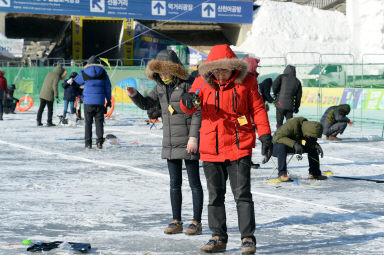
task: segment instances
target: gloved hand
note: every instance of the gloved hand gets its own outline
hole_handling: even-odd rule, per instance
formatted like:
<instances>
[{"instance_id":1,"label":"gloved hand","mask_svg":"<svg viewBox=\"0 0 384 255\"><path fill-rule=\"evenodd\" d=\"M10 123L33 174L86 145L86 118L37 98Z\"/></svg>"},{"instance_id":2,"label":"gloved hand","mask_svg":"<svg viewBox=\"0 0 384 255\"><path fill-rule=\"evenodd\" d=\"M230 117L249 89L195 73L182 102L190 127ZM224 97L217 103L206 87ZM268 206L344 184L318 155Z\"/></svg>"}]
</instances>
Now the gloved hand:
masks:
<instances>
[{"instance_id":1,"label":"gloved hand","mask_svg":"<svg viewBox=\"0 0 384 255\"><path fill-rule=\"evenodd\" d=\"M111 107L111 101L107 101L106 108Z\"/></svg>"},{"instance_id":2,"label":"gloved hand","mask_svg":"<svg viewBox=\"0 0 384 255\"><path fill-rule=\"evenodd\" d=\"M322 159L323 157L323 151L321 146L317 143L316 142L315 148L320 156Z\"/></svg>"},{"instance_id":3,"label":"gloved hand","mask_svg":"<svg viewBox=\"0 0 384 255\"><path fill-rule=\"evenodd\" d=\"M200 104L200 99L198 95L194 93L186 93L184 94L183 94L181 99L183 104L186 108L190 110L199 106Z\"/></svg>"},{"instance_id":4,"label":"gloved hand","mask_svg":"<svg viewBox=\"0 0 384 255\"><path fill-rule=\"evenodd\" d=\"M156 119L160 118L162 114L160 105L157 106L152 108L151 108L147 110L147 114L149 119Z\"/></svg>"},{"instance_id":5,"label":"gloved hand","mask_svg":"<svg viewBox=\"0 0 384 255\"><path fill-rule=\"evenodd\" d=\"M273 150L272 137L270 134L266 134L259 137L259 139L262 143L262 146L261 153L264 157L263 161L262 159L262 164L264 164L268 162L272 155Z\"/></svg>"},{"instance_id":6,"label":"gloved hand","mask_svg":"<svg viewBox=\"0 0 384 255\"><path fill-rule=\"evenodd\" d=\"M60 102L60 101L59 97L56 97L56 103L59 104Z\"/></svg>"},{"instance_id":7,"label":"gloved hand","mask_svg":"<svg viewBox=\"0 0 384 255\"><path fill-rule=\"evenodd\" d=\"M189 137L189 139L187 145L187 149L188 153L196 153L198 149L198 147L197 138L193 137Z\"/></svg>"},{"instance_id":8,"label":"gloved hand","mask_svg":"<svg viewBox=\"0 0 384 255\"><path fill-rule=\"evenodd\" d=\"M295 107L294 112L296 115L299 111L299 109L297 108L296 109Z\"/></svg>"},{"instance_id":9,"label":"gloved hand","mask_svg":"<svg viewBox=\"0 0 384 255\"><path fill-rule=\"evenodd\" d=\"M304 150L301 144L300 144L296 142L294 145L295 154L297 154L302 155L304 151Z\"/></svg>"}]
</instances>

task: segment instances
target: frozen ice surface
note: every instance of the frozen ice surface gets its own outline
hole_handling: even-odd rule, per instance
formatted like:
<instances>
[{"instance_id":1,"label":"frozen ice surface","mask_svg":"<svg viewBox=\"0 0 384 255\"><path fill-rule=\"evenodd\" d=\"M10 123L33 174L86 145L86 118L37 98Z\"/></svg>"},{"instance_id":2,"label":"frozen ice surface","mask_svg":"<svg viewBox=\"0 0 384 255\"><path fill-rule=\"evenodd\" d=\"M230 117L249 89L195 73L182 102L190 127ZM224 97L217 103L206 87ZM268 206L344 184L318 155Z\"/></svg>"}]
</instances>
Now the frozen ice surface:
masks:
<instances>
[{"instance_id":1,"label":"frozen ice surface","mask_svg":"<svg viewBox=\"0 0 384 255\"><path fill-rule=\"evenodd\" d=\"M91 254L200 254L199 249L210 237L207 220L207 205L208 197L205 178L201 168L201 174L205 195L203 215L203 234L198 236L174 235L164 235L163 231L172 218L169 197L169 178L165 159L160 159L162 133L161 124L156 124L152 129L142 122L143 118L121 113L106 121L105 134L114 134L120 140L116 146L106 143L102 150L84 148L84 127L36 127L36 107L27 112L4 116L4 121L0 121L0 254L30 254L23 245L2 245L19 243L23 240L44 241L89 242L92 246ZM302 160L292 159L288 168L291 175L297 178L299 184L268 184L267 179L276 177L273 159L252 172L252 190L255 204L256 222L257 254L384 254L384 184L365 181L355 181L332 178L326 181L309 181L307 177L308 165L306 155ZM334 175L370 178L384 180L384 143L381 138L381 127L370 127L363 135L359 123L354 124L340 137L346 139L341 142L330 142L323 139L319 141L323 148L325 156L321 161L322 171L331 170ZM227 254L240 254L240 236L238 229L236 207L228 184L226 205L229 240ZM184 174L183 191L183 216L184 226L188 225L192 217L191 193L186 176ZM253 160L256 164L261 161L259 143L254 150ZM55 250L46 254L72 254L65 250ZM47 119L44 112L43 123Z\"/></svg>"}]
</instances>

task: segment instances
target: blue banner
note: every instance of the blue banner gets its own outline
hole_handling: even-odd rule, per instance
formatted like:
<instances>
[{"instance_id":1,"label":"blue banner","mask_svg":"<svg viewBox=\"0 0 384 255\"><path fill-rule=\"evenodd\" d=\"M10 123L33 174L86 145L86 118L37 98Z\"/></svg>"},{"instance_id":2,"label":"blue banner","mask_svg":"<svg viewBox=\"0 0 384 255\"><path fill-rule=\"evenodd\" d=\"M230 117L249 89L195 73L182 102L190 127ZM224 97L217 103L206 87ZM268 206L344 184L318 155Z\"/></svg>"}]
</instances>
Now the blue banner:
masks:
<instances>
[{"instance_id":1,"label":"blue banner","mask_svg":"<svg viewBox=\"0 0 384 255\"><path fill-rule=\"evenodd\" d=\"M0 0L0 12L7 12L30 13L54 15L72 15L102 17L125 18L130 18L148 20L162 20L185 21L224 23L252 23L253 17L253 1L237 1L215 0L200 1L196 0Z\"/></svg>"}]
</instances>

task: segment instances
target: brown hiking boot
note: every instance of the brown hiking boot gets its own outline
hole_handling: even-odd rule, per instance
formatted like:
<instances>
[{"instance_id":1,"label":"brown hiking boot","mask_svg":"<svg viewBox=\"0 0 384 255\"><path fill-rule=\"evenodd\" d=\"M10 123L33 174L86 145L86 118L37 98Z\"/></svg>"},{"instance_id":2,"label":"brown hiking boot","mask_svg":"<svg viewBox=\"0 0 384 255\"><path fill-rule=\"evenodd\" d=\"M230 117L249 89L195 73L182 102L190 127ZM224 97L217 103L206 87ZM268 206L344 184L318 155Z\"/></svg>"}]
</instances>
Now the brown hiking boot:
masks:
<instances>
[{"instance_id":1,"label":"brown hiking boot","mask_svg":"<svg viewBox=\"0 0 384 255\"><path fill-rule=\"evenodd\" d=\"M171 222L165 230L164 233L167 234L174 234L181 233L183 230L183 223L179 221L175 220Z\"/></svg>"},{"instance_id":2,"label":"brown hiking boot","mask_svg":"<svg viewBox=\"0 0 384 255\"><path fill-rule=\"evenodd\" d=\"M256 250L256 246L255 243L252 238L243 238L242 241L242 255L244 255L255 254Z\"/></svg>"},{"instance_id":3,"label":"brown hiking boot","mask_svg":"<svg viewBox=\"0 0 384 255\"><path fill-rule=\"evenodd\" d=\"M197 235L201 234L202 230L202 226L201 223L195 222L197 221L192 221L190 225L188 227L185 232L186 235Z\"/></svg>"},{"instance_id":4,"label":"brown hiking boot","mask_svg":"<svg viewBox=\"0 0 384 255\"><path fill-rule=\"evenodd\" d=\"M332 134L328 136L327 135L326 140L335 141L340 141L343 139L336 137L337 136Z\"/></svg>"},{"instance_id":5,"label":"brown hiking boot","mask_svg":"<svg viewBox=\"0 0 384 255\"><path fill-rule=\"evenodd\" d=\"M309 174L308 177L308 179L319 180L325 180L329 177L323 175L315 176L311 174Z\"/></svg>"},{"instance_id":6,"label":"brown hiking boot","mask_svg":"<svg viewBox=\"0 0 384 255\"><path fill-rule=\"evenodd\" d=\"M279 177L277 178L281 181L279 182L290 182L293 180L286 174L284 174Z\"/></svg>"},{"instance_id":7,"label":"brown hiking boot","mask_svg":"<svg viewBox=\"0 0 384 255\"><path fill-rule=\"evenodd\" d=\"M213 253L224 252L226 249L227 243L224 243L222 240L221 241L219 236L213 236L205 245L201 247L201 251L209 253Z\"/></svg>"}]
</instances>

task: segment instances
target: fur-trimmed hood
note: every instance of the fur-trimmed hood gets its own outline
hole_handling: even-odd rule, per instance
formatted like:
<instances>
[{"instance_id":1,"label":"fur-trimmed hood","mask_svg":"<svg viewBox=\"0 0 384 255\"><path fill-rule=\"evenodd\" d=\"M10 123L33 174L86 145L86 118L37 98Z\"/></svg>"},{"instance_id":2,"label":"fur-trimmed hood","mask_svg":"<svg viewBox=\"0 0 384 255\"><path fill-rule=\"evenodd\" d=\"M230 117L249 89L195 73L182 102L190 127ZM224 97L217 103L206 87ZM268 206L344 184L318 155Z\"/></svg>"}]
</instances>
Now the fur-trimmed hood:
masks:
<instances>
[{"instance_id":1,"label":"fur-trimmed hood","mask_svg":"<svg viewBox=\"0 0 384 255\"><path fill-rule=\"evenodd\" d=\"M247 74L248 68L248 63L238 58L234 52L230 48L226 43L222 45L214 45L207 57L206 61L200 64L198 69L201 76L206 80L209 78L208 82L211 87L216 87L216 85L211 77L210 78L211 73L217 69L224 69L231 70L235 71L235 70L239 71L239 74L233 82L238 84L242 82Z\"/></svg>"},{"instance_id":2,"label":"fur-trimmed hood","mask_svg":"<svg viewBox=\"0 0 384 255\"><path fill-rule=\"evenodd\" d=\"M87 64L86 66L85 64L83 71L87 76L92 77L99 77L105 73L107 73L106 72L103 65L99 64Z\"/></svg>"},{"instance_id":3,"label":"fur-trimmed hood","mask_svg":"<svg viewBox=\"0 0 384 255\"><path fill-rule=\"evenodd\" d=\"M86 64L83 69L86 69L87 67L94 66L98 66L103 68L105 67L101 64L93 63L89 64Z\"/></svg>"},{"instance_id":4,"label":"fur-trimmed hood","mask_svg":"<svg viewBox=\"0 0 384 255\"><path fill-rule=\"evenodd\" d=\"M182 80L187 80L189 75L187 71L179 59L174 51L170 50L163 50L158 53L157 58L148 62L146 69L146 75L148 79L158 81L160 80L159 73L163 72L171 74L172 76L180 78Z\"/></svg>"}]
</instances>

